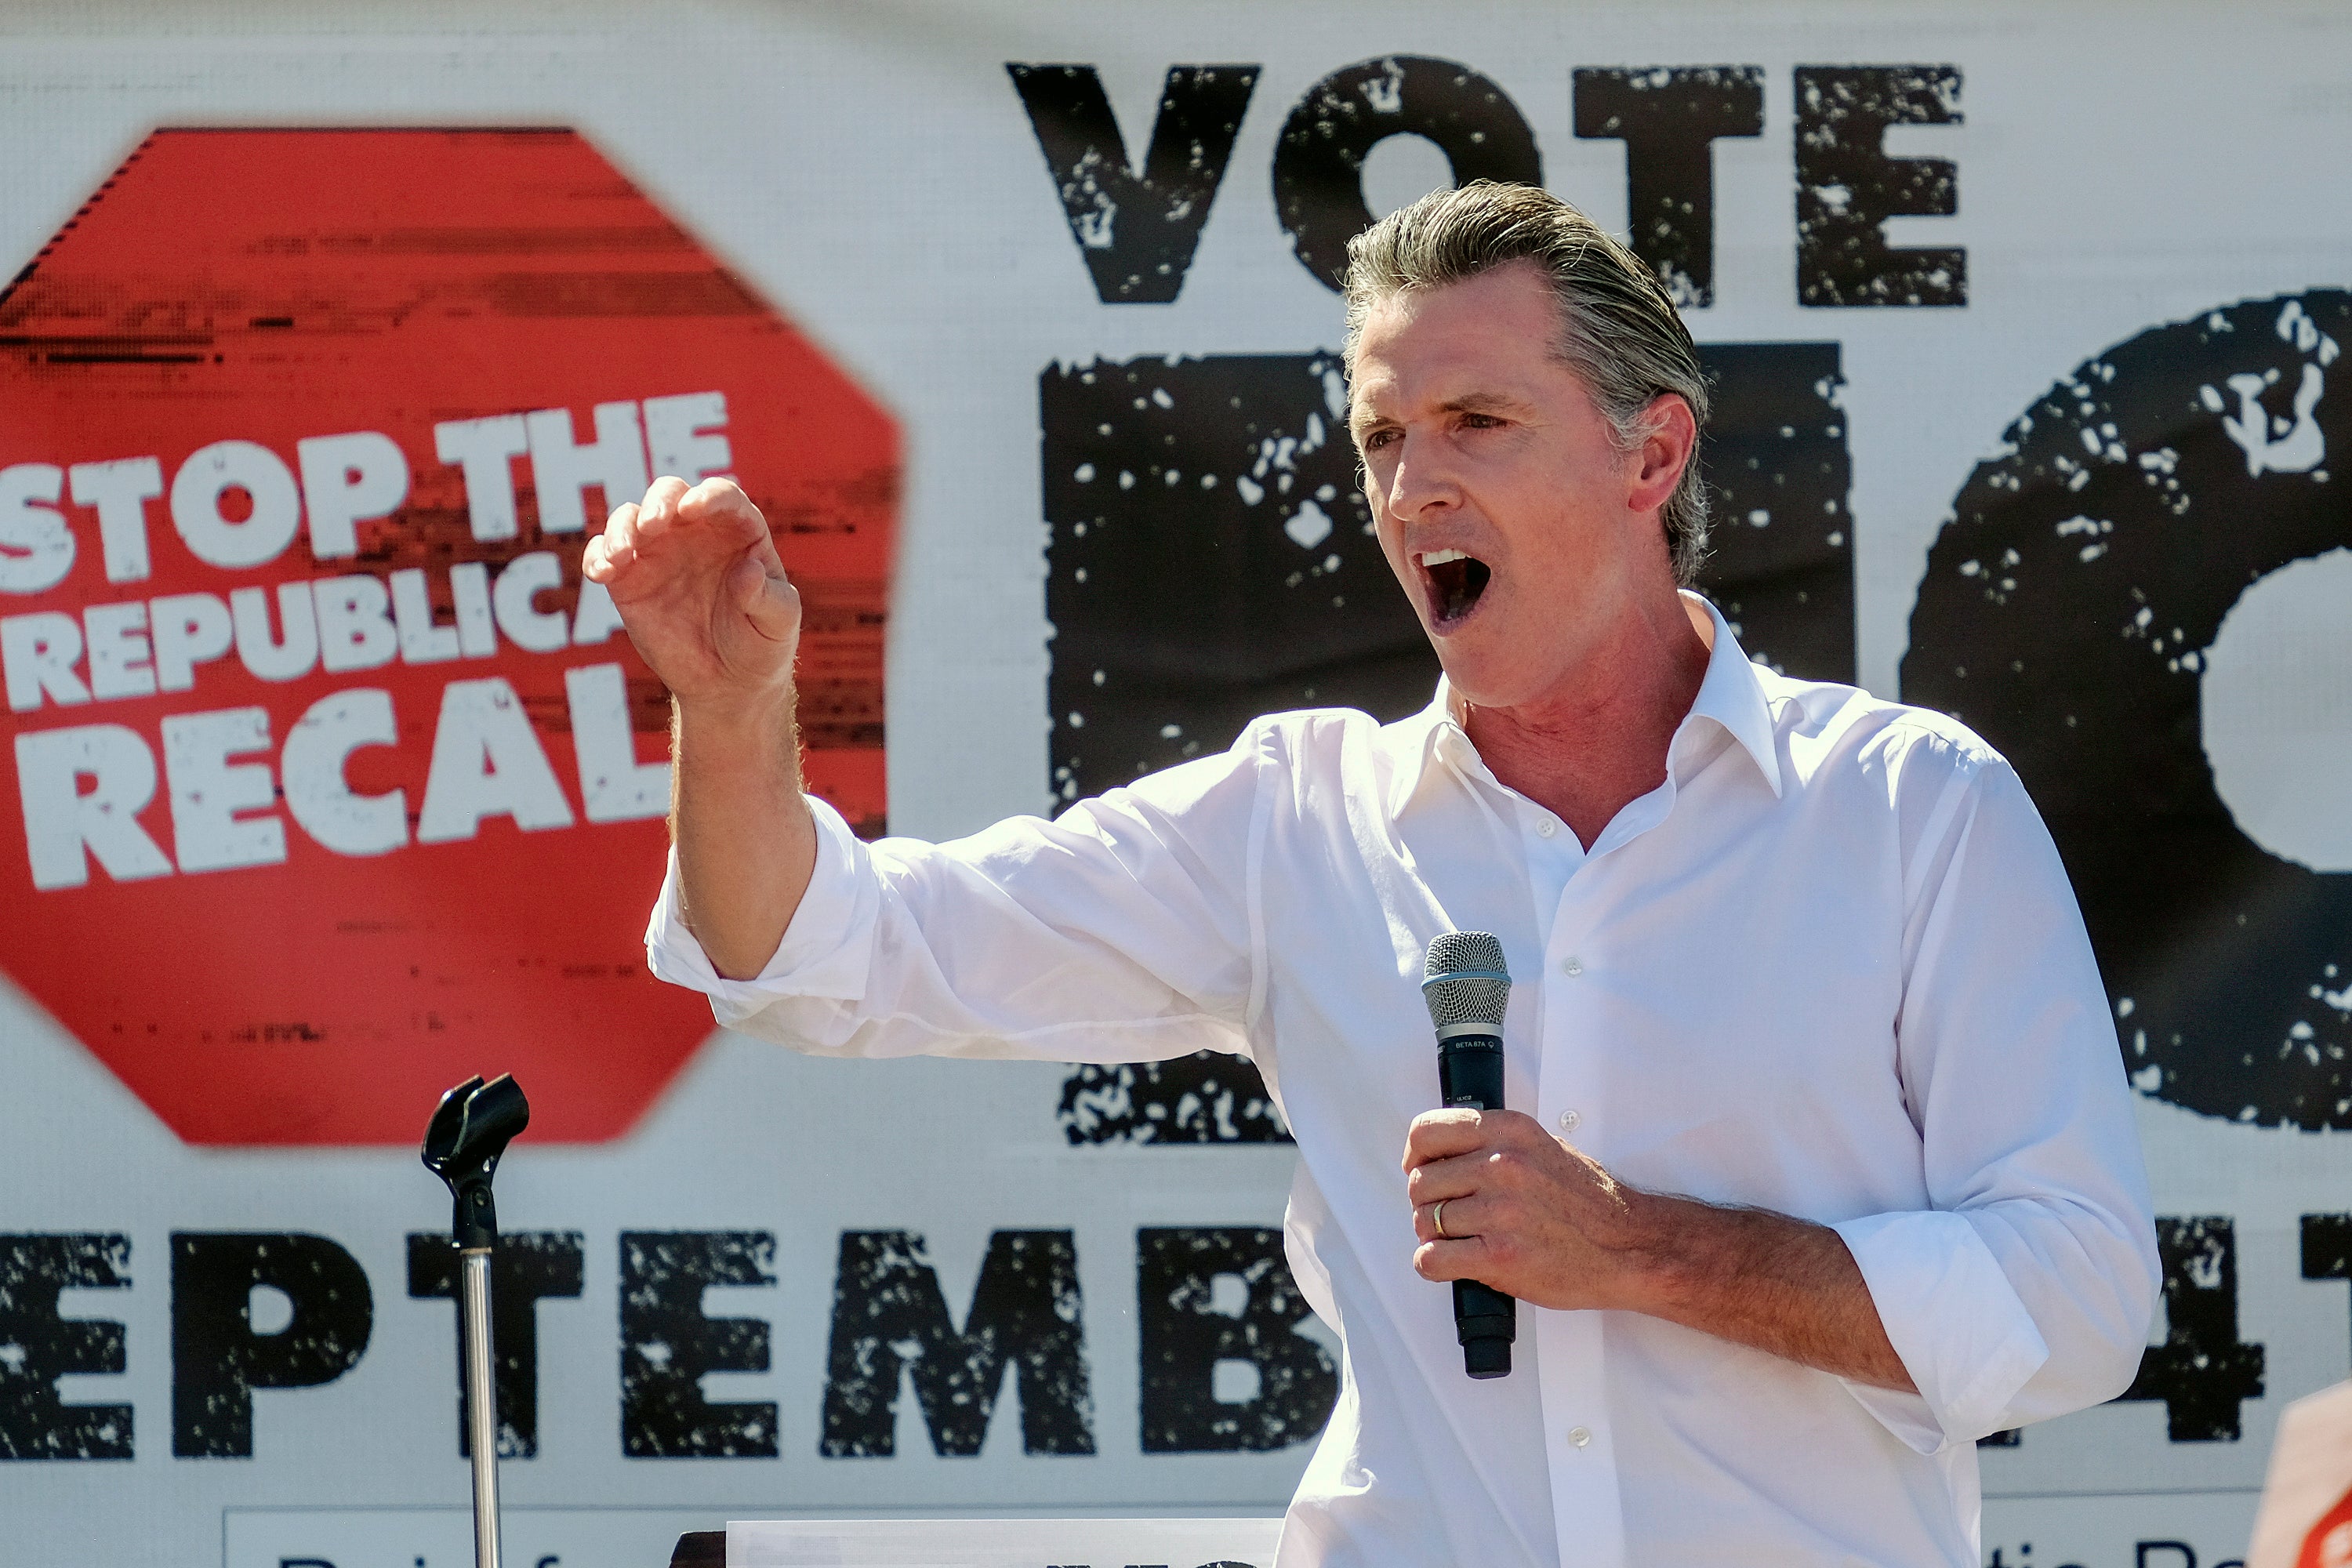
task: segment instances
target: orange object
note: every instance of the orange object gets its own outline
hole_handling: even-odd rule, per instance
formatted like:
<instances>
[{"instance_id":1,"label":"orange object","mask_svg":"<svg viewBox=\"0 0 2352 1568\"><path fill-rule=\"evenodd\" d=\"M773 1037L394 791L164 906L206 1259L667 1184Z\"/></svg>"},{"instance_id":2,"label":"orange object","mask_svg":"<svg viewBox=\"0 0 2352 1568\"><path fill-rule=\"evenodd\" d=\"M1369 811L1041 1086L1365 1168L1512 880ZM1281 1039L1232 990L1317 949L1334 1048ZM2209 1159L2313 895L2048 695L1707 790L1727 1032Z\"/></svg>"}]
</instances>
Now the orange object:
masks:
<instances>
[{"instance_id":1,"label":"orange object","mask_svg":"<svg viewBox=\"0 0 2352 1568\"><path fill-rule=\"evenodd\" d=\"M2352 1563L2352 1491L2347 1491L2310 1530L2298 1554L2295 1568L2344 1568Z\"/></svg>"}]
</instances>

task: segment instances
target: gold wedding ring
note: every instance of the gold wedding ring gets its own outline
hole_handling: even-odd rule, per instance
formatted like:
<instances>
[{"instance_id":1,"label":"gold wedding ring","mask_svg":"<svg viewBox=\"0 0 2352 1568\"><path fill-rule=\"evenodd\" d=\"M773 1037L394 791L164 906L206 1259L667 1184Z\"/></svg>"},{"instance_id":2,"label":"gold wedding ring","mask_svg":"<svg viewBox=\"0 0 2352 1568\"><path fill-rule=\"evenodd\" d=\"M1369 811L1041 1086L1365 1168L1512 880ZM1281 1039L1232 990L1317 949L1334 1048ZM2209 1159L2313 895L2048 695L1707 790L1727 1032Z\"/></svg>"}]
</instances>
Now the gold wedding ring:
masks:
<instances>
[{"instance_id":1,"label":"gold wedding ring","mask_svg":"<svg viewBox=\"0 0 2352 1568\"><path fill-rule=\"evenodd\" d=\"M1437 1238L1448 1238L1443 1221L1443 1211L1445 1202L1451 1200L1440 1200L1433 1205L1432 1217L1433 1228Z\"/></svg>"}]
</instances>

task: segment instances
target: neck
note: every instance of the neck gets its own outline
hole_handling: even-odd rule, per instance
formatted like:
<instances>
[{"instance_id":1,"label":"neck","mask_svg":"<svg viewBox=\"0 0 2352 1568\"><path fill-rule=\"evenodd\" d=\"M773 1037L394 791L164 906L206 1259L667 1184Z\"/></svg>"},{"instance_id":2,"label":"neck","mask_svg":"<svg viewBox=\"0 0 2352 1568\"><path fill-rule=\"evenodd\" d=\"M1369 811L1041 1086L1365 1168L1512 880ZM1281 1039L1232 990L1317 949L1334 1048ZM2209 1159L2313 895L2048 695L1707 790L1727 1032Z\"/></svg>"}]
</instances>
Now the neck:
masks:
<instances>
[{"instance_id":1,"label":"neck","mask_svg":"<svg viewBox=\"0 0 2352 1568\"><path fill-rule=\"evenodd\" d=\"M1631 605L1552 687L1531 700L1504 708L1472 707L1457 700L1457 718L1495 778L1560 816L1588 849L1619 810L1664 780L1668 746L1703 683L1711 650L1712 623L1703 634L1697 623L1705 612L1675 595Z\"/></svg>"}]
</instances>

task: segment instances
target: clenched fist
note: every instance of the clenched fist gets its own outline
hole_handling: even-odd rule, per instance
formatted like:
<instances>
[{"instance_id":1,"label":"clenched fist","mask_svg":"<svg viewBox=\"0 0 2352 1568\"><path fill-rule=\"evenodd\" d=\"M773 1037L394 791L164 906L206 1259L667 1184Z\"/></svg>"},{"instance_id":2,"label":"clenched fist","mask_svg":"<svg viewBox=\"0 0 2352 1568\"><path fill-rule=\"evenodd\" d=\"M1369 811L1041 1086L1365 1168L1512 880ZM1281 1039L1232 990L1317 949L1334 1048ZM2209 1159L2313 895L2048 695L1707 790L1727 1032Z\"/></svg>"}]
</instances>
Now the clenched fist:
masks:
<instances>
[{"instance_id":1,"label":"clenched fist","mask_svg":"<svg viewBox=\"0 0 2352 1568\"><path fill-rule=\"evenodd\" d=\"M785 574L763 516L733 481L712 478L690 488L679 478L657 479L640 503L622 505L611 514L602 535L589 542L583 559L584 574L608 590L635 647L685 710L746 714L772 710L788 697L801 621L800 597Z\"/></svg>"}]
</instances>

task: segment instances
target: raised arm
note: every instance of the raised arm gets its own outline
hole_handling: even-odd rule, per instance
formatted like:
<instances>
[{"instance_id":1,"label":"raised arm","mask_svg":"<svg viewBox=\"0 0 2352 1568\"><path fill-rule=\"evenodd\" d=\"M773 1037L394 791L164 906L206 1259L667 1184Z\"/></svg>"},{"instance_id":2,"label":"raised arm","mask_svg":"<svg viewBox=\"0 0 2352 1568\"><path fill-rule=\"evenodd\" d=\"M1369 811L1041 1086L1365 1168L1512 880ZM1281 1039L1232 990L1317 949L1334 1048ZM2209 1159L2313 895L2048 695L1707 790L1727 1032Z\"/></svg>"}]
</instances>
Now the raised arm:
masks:
<instances>
[{"instance_id":1,"label":"raised arm","mask_svg":"<svg viewBox=\"0 0 2352 1568\"><path fill-rule=\"evenodd\" d=\"M720 975L741 980L758 973L776 950L811 880L817 851L816 828L802 792L793 675L802 609L760 511L733 482L716 478L689 488L681 479L656 479L641 503L620 506L585 551L583 572L608 590L636 648L673 698L673 834L686 922Z\"/></svg>"}]
</instances>

